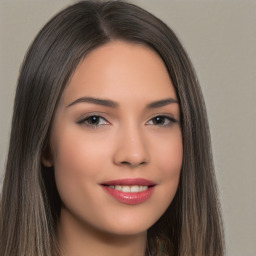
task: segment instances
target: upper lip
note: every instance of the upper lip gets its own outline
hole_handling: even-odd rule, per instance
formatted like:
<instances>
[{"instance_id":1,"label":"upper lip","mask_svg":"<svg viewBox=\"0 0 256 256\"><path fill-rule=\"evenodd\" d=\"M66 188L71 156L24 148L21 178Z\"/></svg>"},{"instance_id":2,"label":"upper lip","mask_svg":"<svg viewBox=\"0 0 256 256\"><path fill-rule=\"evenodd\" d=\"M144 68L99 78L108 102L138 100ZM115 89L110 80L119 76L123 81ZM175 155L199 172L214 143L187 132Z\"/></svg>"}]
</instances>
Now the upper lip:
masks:
<instances>
[{"instance_id":1,"label":"upper lip","mask_svg":"<svg viewBox=\"0 0 256 256\"><path fill-rule=\"evenodd\" d=\"M101 185L106 185L110 186L119 185L128 185L132 186L133 185L148 186L152 186L156 185L156 183L152 181L142 178L127 178L125 179L119 179L107 181L102 183Z\"/></svg>"}]
</instances>

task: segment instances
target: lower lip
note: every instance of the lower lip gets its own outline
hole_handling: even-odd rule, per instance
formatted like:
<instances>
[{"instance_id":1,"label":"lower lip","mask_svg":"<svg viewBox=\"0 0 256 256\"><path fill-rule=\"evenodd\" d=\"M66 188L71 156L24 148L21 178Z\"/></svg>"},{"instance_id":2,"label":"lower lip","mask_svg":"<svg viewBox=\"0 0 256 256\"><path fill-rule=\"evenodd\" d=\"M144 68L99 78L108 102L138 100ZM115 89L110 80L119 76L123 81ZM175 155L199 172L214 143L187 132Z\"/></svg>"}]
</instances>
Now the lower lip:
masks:
<instances>
[{"instance_id":1,"label":"lower lip","mask_svg":"<svg viewBox=\"0 0 256 256\"><path fill-rule=\"evenodd\" d=\"M124 192L114 189L111 188L107 186L102 186L105 191L117 200L122 203L130 205L134 205L142 203L149 199L152 194L154 190L154 187L150 187L146 190L140 192L136 192L130 193Z\"/></svg>"}]
</instances>

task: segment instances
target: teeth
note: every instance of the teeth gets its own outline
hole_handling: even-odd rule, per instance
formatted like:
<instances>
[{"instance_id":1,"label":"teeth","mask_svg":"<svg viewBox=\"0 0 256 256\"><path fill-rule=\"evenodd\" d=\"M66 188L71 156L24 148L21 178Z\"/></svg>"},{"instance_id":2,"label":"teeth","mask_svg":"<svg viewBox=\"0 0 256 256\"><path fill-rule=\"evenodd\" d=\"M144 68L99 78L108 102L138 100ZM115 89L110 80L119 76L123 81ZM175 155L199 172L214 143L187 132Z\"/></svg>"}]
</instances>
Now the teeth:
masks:
<instances>
[{"instance_id":1,"label":"teeth","mask_svg":"<svg viewBox=\"0 0 256 256\"><path fill-rule=\"evenodd\" d=\"M123 186L122 189L123 192L131 192L131 190L129 186Z\"/></svg>"},{"instance_id":2,"label":"teeth","mask_svg":"<svg viewBox=\"0 0 256 256\"><path fill-rule=\"evenodd\" d=\"M140 190L139 186L131 186L130 188L130 192L139 192Z\"/></svg>"},{"instance_id":3,"label":"teeth","mask_svg":"<svg viewBox=\"0 0 256 256\"><path fill-rule=\"evenodd\" d=\"M120 191L122 191L122 186L118 185L117 185L113 188Z\"/></svg>"},{"instance_id":4,"label":"teeth","mask_svg":"<svg viewBox=\"0 0 256 256\"><path fill-rule=\"evenodd\" d=\"M136 185L130 186L124 185L126 186L119 185L111 186L113 185L109 186L111 188L119 191L131 193L144 191L148 189L148 186L140 186Z\"/></svg>"}]
</instances>

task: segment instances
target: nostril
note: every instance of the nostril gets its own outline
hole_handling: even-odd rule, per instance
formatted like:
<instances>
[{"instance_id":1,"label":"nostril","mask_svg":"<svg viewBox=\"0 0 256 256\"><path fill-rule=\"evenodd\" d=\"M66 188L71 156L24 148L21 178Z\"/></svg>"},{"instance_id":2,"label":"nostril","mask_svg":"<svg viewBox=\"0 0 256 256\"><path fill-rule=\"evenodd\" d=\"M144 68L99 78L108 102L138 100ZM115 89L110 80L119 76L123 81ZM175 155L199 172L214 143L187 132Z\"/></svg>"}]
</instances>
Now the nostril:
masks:
<instances>
[{"instance_id":1,"label":"nostril","mask_svg":"<svg viewBox=\"0 0 256 256\"><path fill-rule=\"evenodd\" d=\"M129 165L131 164L127 161L123 161L124 162L120 162L122 163L120 164Z\"/></svg>"},{"instance_id":2,"label":"nostril","mask_svg":"<svg viewBox=\"0 0 256 256\"><path fill-rule=\"evenodd\" d=\"M131 166L132 167L136 167L137 166L146 164L146 161L138 162L132 162L126 161L122 161L121 164L124 165Z\"/></svg>"}]
</instances>

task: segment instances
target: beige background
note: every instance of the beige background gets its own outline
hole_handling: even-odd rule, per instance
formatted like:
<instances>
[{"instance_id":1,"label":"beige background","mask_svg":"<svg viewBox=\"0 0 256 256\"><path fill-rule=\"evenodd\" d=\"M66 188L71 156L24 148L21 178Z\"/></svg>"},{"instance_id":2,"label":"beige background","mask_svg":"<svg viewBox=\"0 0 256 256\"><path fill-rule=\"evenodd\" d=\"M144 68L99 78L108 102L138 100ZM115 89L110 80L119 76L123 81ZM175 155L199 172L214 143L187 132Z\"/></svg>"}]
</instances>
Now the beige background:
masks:
<instances>
[{"instance_id":1,"label":"beige background","mask_svg":"<svg viewBox=\"0 0 256 256\"><path fill-rule=\"evenodd\" d=\"M198 74L206 101L211 130L214 156L224 218L227 250L227 256L256 256L256 154L255 150L256 142L256 106L255 102L256 88L256 1L208 0L201 1L191 0L168 0L164 1L148 0L134 0L132 1L157 15L170 25L182 41L190 56ZM26 1L0 0L0 173L2 178L8 144L14 94L19 68L27 48L40 27L55 13L69 3L76 2L71 0L53 1L42 1L38 0Z\"/></svg>"}]
</instances>

